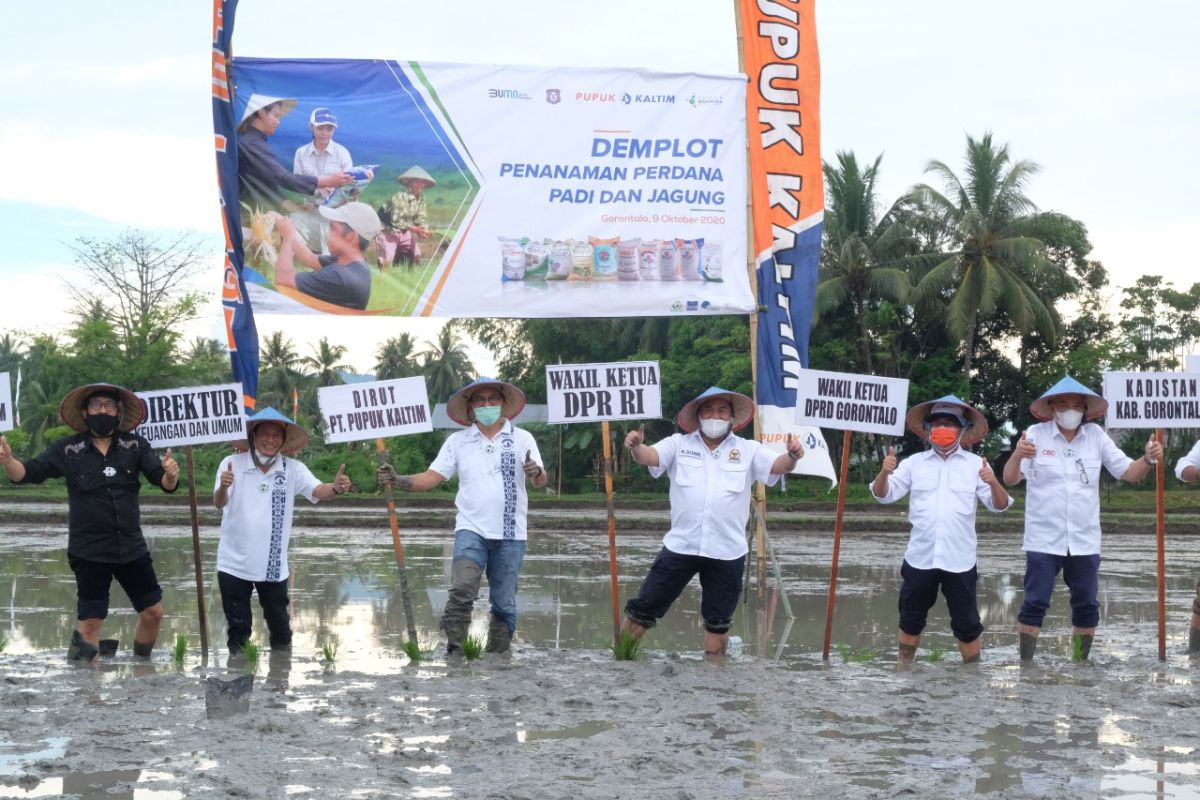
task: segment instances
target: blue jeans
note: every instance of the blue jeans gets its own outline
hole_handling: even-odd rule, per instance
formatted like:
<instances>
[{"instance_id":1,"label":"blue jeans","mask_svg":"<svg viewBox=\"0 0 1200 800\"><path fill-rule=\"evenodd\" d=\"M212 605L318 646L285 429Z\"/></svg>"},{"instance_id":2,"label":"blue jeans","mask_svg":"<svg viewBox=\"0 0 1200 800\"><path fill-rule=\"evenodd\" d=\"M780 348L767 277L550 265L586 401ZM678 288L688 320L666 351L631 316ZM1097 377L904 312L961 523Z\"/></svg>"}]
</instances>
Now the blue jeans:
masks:
<instances>
[{"instance_id":1,"label":"blue jeans","mask_svg":"<svg viewBox=\"0 0 1200 800\"><path fill-rule=\"evenodd\" d=\"M1073 627L1086 629L1096 627L1099 620L1098 585L1099 554L1065 556L1031 551L1026 553L1026 570L1024 580L1025 598L1018 614L1018 621L1022 624L1041 627L1052 597L1055 579L1060 571L1069 590Z\"/></svg>"},{"instance_id":2,"label":"blue jeans","mask_svg":"<svg viewBox=\"0 0 1200 800\"><path fill-rule=\"evenodd\" d=\"M506 624L511 632L516 630L516 593L520 571L526 547L526 541L513 539L487 539L472 531L463 529L455 531L454 560L469 559L484 569L488 581L491 613Z\"/></svg>"}]
</instances>

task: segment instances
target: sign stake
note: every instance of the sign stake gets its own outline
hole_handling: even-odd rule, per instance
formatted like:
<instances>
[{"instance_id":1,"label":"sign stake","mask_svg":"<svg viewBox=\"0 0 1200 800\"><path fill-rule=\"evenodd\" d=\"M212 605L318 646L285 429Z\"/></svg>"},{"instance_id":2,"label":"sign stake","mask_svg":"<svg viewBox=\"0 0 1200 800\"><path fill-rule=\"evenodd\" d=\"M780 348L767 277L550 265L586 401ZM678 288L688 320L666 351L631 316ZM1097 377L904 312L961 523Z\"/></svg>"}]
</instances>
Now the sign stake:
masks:
<instances>
[{"instance_id":1,"label":"sign stake","mask_svg":"<svg viewBox=\"0 0 1200 800\"><path fill-rule=\"evenodd\" d=\"M390 531L394 547L399 577L401 596L409 641L418 642L412 603L407 579L405 559L399 531L398 521L393 489L392 485L385 485L384 490L389 516ZM383 438L376 438L376 448L380 465L386 464L386 446Z\"/></svg>"},{"instance_id":2,"label":"sign stake","mask_svg":"<svg viewBox=\"0 0 1200 800\"><path fill-rule=\"evenodd\" d=\"M1166 661L1166 610L1165 567L1165 446L1164 430L1160 427L1156 431L1156 440L1164 446L1164 458L1160 458L1155 466L1156 476L1156 532L1157 554L1157 598L1158 620L1158 657L1160 661Z\"/></svg>"},{"instance_id":3,"label":"sign stake","mask_svg":"<svg viewBox=\"0 0 1200 800\"><path fill-rule=\"evenodd\" d=\"M196 483L193 445L186 445L186 461L189 477L189 498L193 545L194 564L201 646L203 660L207 660L208 650L208 639L201 546L200 540Z\"/></svg>"},{"instance_id":4,"label":"sign stake","mask_svg":"<svg viewBox=\"0 0 1200 800\"><path fill-rule=\"evenodd\" d=\"M823 642L822 659L828 662L829 656L834 612L842 530L847 488L848 470L852 432L844 429L842 451L839 472L839 482L833 547L831 559L831 567L827 601L826 621Z\"/></svg>"},{"instance_id":5,"label":"sign stake","mask_svg":"<svg viewBox=\"0 0 1200 800\"><path fill-rule=\"evenodd\" d=\"M614 646L620 642L620 621L618 579L616 545L616 524L614 504L612 448L609 423L606 419L602 424L604 480L607 498L607 510L611 599L612 605Z\"/></svg>"}]
</instances>

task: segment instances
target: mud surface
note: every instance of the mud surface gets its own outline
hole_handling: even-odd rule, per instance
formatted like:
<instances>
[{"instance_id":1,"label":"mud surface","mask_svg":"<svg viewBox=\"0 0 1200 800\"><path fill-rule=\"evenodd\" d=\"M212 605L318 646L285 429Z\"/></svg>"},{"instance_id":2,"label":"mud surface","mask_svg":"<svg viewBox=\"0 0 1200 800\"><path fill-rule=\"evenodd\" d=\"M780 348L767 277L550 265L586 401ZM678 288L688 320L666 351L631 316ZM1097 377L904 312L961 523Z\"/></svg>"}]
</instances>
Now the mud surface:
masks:
<instances>
[{"instance_id":1,"label":"mud surface","mask_svg":"<svg viewBox=\"0 0 1200 800\"><path fill-rule=\"evenodd\" d=\"M754 584L734 623L742 649L719 665L698 656L701 629L695 584L647 639L641 661L615 664L606 648L612 629L605 538L593 533L535 533L522 574L518 639L511 659L449 664L438 650L416 665L399 652L405 629L390 541L384 531L303 528L293 546L296 643L292 653L263 653L248 714L215 721L205 716L205 677L235 678L244 668L227 666L220 601L206 573L210 649L206 660L199 651L190 539L181 527L153 528L151 545L165 590L168 619L152 664L137 663L129 653L134 618L118 588L104 635L122 639L120 654L95 668L71 668L61 658L72 620L74 587L60 535L34 525L0 524L0 602L9 606L1 630L10 643L0 658L0 797L178 798L275 797L649 798L942 797L1199 797L1200 697L1192 683L1200 666L1182 653L1200 550L1189 538L1168 541L1168 656L1158 661L1153 539L1107 533L1101 585L1102 621L1090 664L1069 661L1069 611L1063 589L1056 592L1036 662L1020 666L1013 631L1023 569L1019 534L997 534L981 538L979 599L986 626L982 664L960 665L943 606L935 608L916 666L898 671L895 662L896 595L905 537L892 533L854 533L843 540L832 658L821 661L831 546L829 533L781 534L775 540L793 623L773 580ZM444 601L450 542L444 531L405 531L409 573L422 647L437 648L436 620ZM619 538L621 597L634 592L658 547L658 536L638 534ZM190 650L179 666L167 651L176 633L188 635ZM486 633L486 591L476 610L473 633ZM204 566L211 571L217 542L206 532ZM338 643L334 664L321 663L321 645Z\"/></svg>"}]
</instances>

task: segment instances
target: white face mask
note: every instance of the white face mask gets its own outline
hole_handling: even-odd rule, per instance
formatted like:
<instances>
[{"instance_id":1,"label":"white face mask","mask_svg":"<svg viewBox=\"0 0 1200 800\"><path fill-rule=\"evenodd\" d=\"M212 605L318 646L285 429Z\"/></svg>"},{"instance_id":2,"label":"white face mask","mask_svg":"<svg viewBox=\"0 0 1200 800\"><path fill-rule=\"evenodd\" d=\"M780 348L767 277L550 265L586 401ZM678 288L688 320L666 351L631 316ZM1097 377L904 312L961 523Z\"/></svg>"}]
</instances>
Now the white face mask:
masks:
<instances>
[{"instance_id":1,"label":"white face mask","mask_svg":"<svg viewBox=\"0 0 1200 800\"><path fill-rule=\"evenodd\" d=\"M1067 430L1075 430L1080 426L1084 415L1082 411L1072 409L1055 411L1055 418L1058 425Z\"/></svg>"},{"instance_id":2,"label":"white face mask","mask_svg":"<svg viewBox=\"0 0 1200 800\"><path fill-rule=\"evenodd\" d=\"M731 421L714 418L700 420L700 428L702 433L707 437L715 440L724 438L729 432L731 428Z\"/></svg>"}]
</instances>

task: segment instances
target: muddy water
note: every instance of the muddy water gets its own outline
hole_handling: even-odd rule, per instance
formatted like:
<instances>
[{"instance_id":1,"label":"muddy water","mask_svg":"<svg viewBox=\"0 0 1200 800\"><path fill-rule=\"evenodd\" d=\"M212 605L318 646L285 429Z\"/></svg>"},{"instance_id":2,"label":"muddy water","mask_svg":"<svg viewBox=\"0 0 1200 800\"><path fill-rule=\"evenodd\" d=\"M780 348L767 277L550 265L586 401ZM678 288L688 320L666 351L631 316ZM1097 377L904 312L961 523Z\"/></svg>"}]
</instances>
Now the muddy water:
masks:
<instances>
[{"instance_id":1,"label":"muddy water","mask_svg":"<svg viewBox=\"0 0 1200 800\"><path fill-rule=\"evenodd\" d=\"M902 536L854 533L843 541L833 656L827 665L820 660L830 548L828 535L778 534L775 543L795 620L788 626L777 587L752 588L734 623L743 653L718 666L696 656L702 630L694 584L647 640L648 653L640 662L615 664L605 650L612 629L605 536L600 532L535 534L522 572L518 638L513 659L448 666L439 654L414 665L397 652L405 629L390 541L384 531L304 529L293 542L295 646L292 654L263 654L250 715L218 722L204 717L203 677L240 674L225 665L223 617L210 573L207 600L212 651L206 663L198 654L191 543L183 529L149 530L168 612L162 643L184 632L193 648L179 668L163 650L149 668L128 657L134 619L117 588L106 635L122 639L123 653L96 669L68 669L61 661L75 595L60 536L26 526L0 529L0 606L8 648L0 657L0 797L324 797L333 788L354 797L806 797L811 796L1200 797L1200 700L1192 683L1198 669L1181 652L1200 548L1186 541L1168 543L1170 638L1166 663L1157 660L1153 540L1107 535L1101 585L1102 618L1091 664L1069 663L1069 614L1064 591L1056 592L1036 663L1019 666L1013 625L1021 597L1019 535L996 535L981 541L979 599L987 630L982 665L962 667L942 607L934 610L916 667L898 672L893 660ZM422 646L434 648L449 564L450 538L443 531L405 531L409 576ZM621 597L634 592L659 543L653 535L620 537ZM321 664L320 646L338 643L336 663ZM473 631L486 633L486 602L479 603ZM212 571L216 540L205 536L205 568Z\"/></svg>"}]
</instances>

